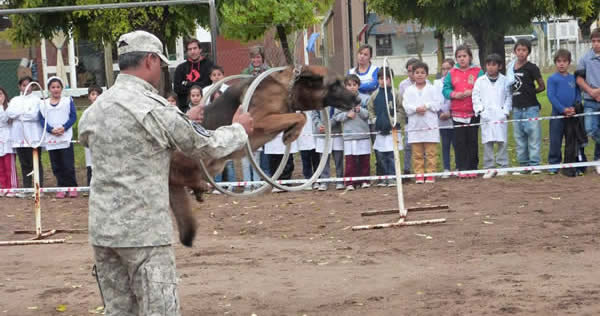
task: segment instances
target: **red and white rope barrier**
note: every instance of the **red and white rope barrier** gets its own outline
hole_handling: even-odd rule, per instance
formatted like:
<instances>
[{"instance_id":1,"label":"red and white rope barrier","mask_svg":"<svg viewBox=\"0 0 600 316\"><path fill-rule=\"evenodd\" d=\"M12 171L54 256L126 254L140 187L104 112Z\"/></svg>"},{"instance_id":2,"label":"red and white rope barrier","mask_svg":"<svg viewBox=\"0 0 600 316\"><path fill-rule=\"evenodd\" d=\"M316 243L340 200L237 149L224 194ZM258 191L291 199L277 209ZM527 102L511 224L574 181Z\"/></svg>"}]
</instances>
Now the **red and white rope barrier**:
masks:
<instances>
[{"instance_id":1,"label":"red and white rope barrier","mask_svg":"<svg viewBox=\"0 0 600 316\"><path fill-rule=\"evenodd\" d=\"M566 116L562 115L539 117L523 119L503 120L484 122L454 126L433 127L416 129L404 130L406 132L410 132L425 131L443 129L452 129L470 127L488 125L493 125L520 122L528 122L550 120L589 116L600 115L600 111L586 113L576 114L572 116ZM339 136L370 135L375 135L379 132L369 132L367 133L332 133L331 136ZM22 145L27 143L23 140L12 140L0 139L0 143L11 142L15 142ZM304 134L301 136L315 136L324 137L326 134ZM42 144L56 144L65 142L67 141L56 142L58 141L47 141ZM79 143L79 140L71 140L70 143Z\"/></svg>"},{"instance_id":2,"label":"red and white rope barrier","mask_svg":"<svg viewBox=\"0 0 600 316\"><path fill-rule=\"evenodd\" d=\"M410 179L419 176L430 176L434 177L449 176L458 176L462 174L484 174L489 171L504 172L510 173L513 172L525 172L549 170L596 166L600 166L600 161L593 161L589 162L584 162L561 164L556 164L532 166L515 167L488 169L483 169L463 171L458 171L440 172L421 174L404 174L400 177L404 179ZM386 175L384 176L350 177L336 178L325 178L316 180L315 182L322 183L331 183L348 181L381 180L392 180L396 179L396 175ZM40 188L40 192L48 193L63 192L89 192L89 187L48 187L46 188ZM218 182L219 185L227 187L243 187L253 185L264 184L264 181L244 181L240 182ZM0 189L0 193L31 193L35 190L31 188L14 188L10 189ZM305 179L293 179L291 180L278 180L277 182L283 184L302 184L308 181Z\"/></svg>"}]
</instances>

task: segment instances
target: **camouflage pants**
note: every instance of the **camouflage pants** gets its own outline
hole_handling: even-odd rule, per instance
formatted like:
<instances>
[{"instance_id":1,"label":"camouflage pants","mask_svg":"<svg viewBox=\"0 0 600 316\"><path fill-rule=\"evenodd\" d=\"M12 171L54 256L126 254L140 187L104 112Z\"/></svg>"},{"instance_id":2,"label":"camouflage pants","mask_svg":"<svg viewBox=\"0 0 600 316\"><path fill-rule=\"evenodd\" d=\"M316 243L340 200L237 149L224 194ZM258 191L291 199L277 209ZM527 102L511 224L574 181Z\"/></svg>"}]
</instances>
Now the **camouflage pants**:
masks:
<instances>
[{"instance_id":1,"label":"camouflage pants","mask_svg":"<svg viewBox=\"0 0 600 316\"><path fill-rule=\"evenodd\" d=\"M180 315L177 291L177 283L174 252L171 246L127 248L110 248L93 246L99 283L105 303L105 311L107 316L117 315L122 316L165 316Z\"/></svg>"}]
</instances>

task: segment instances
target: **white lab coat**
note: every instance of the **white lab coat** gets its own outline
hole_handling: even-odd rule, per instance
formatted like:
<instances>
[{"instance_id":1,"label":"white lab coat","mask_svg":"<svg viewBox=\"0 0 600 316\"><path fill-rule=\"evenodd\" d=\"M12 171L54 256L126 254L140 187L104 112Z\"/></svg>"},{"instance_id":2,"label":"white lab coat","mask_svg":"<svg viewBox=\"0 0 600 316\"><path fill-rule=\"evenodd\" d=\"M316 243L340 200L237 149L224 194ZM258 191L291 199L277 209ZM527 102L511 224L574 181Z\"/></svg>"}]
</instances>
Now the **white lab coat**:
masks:
<instances>
[{"instance_id":1,"label":"white lab coat","mask_svg":"<svg viewBox=\"0 0 600 316\"><path fill-rule=\"evenodd\" d=\"M507 124L485 124L491 122L506 120L509 115L512 108L512 97L509 86L506 82L506 77L500 73L498 79L493 84L486 75L479 77L475 83L472 95L473 105L473 109L475 113L480 115L482 125L481 127L482 143L495 142L507 142Z\"/></svg>"},{"instance_id":2,"label":"white lab coat","mask_svg":"<svg viewBox=\"0 0 600 316\"><path fill-rule=\"evenodd\" d=\"M285 151L286 146L284 145L282 137L283 137L283 132L279 133L275 138L268 142L264 144L264 150L265 154L275 154L282 155L286 152ZM298 147L296 141L292 142L290 150L290 154L293 153L297 153L298 151Z\"/></svg>"},{"instance_id":3,"label":"white lab coat","mask_svg":"<svg viewBox=\"0 0 600 316\"><path fill-rule=\"evenodd\" d=\"M408 123L406 128L408 131L408 143L423 143L425 142L436 143L440 141L440 136L438 128L438 113L440 109L440 98L437 96L438 92L433 85L427 81L425 87L419 90L416 85L412 85L407 88L403 96L403 105L408 117ZM427 111L422 116L415 111L420 105L425 105Z\"/></svg>"},{"instance_id":4,"label":"white lab coat","mask_svg":"<svg viewBox=\"0 0 600 316\"><path fill-rule=\"evenodd\" d=\"M0 157L4 156L4 155L13 153L12 144L10 141L10 129L9 118L7 114L2 105L0 105Z\"/></svg>"},{"instance_id":5,"label":"white lab coat","mask_svg":"<svg viewBox=\"0 0 600 316\"><path fill-rule=\"evenodd\" d=\"M295 142L297 146L300 151L311 150L315 149L315 141L313 136L312 127L312 111L305 111L304 113L306 116L306 122L302 129L301 134Z\"/></svg>"},{"instance_id":6,"label":"white lab coat","mask_svg":"<svg viewBox=\"0 0 600 316\"><path fill-rule=\"evenodd\" d=\"M12 147L30 147L38 144L42 136L43 130L39 120L39 108L40 98L32 94L22 96L15 96L10 102L6 111L9 118L13 120L11 127L11 135Z\"/></svg>"},{"instance_id":7,"label":"white lab coat","mask_svg":"<svg viewBox=\"0 0 600 316\"><path fill-rule=\"evenodd\" d=\"M62 97L56 106L52 106L49 102L40 102L40 112L47 122L47 124L56 128L64 125L69 119L72 99L69 97ZM70 147L73 134L73 128L71 127L65 131L61 136L56 136L45 130L44 147L48 150L55 150L68 148Z\"/></svg>"}]
</instances>

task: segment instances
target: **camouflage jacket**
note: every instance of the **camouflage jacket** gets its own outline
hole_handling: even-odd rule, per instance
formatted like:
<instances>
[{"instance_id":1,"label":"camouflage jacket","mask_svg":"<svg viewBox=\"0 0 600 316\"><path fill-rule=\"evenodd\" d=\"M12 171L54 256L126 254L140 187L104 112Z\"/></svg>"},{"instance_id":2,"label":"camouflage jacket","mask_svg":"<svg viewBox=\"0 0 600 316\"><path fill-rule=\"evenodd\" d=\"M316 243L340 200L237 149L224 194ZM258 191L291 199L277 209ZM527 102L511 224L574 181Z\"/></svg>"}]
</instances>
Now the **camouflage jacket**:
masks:
<instances>
[{"instance_id":1,"label":"camouflage jacket","mask_svg":"<svg viewBox=\"0 0 600 316\"><path fill-rule=\"evenodd\" d=\"M223 157L243 147L248 138L240 123L222 127L214 131L206 131L189 121L186 116L175 107L167 106L168 102L147 82L135 76L120 74L111 88L100 96L95 103L86 110L79 123L79 141L90 149L93 165L93 174L89 204L89 236L91 245L109 247L137 247L167 245L172 243L173 227L169 212L168 178L171 153L177 148L195 159L215 159Z\"/></svg>"}]
</instances>

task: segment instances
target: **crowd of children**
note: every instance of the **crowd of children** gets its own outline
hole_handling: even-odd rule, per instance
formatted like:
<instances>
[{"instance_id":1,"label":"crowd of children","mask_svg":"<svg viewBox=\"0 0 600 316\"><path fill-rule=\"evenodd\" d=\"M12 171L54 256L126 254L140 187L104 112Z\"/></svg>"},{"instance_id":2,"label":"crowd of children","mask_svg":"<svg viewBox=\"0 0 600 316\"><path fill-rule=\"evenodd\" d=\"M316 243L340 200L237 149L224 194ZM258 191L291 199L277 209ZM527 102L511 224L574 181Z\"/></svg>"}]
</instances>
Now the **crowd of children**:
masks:
<instances>
[{"instance_id":1,"label":"crowd of children","mask_svg":"<svg viewBox=\"0 0 600 316\"><path fill-rule=\"evenodd\" d=\"M307 113L309 123L302 133L315 135L294 144L292 152L302 152L304 178L309 178L315 170L322 154L329 154L333 159L337 178L346 178L346 183L336 182L336 189L369 188L371 181L355 179L370 176L372 150L375 154L376 176L395 176L393 130L398 133L399 149L404 151L404 173L414 171L416 183L435 183L435 178L426 174L436 172L440 147L445 179L451 171L450 150L454 148L456 168L460 178L473 178L477 175L468 171L479 169L478 143L480 126L483 157L484 179L507 174L495 169L509 167L507 123L497 123L509 119L530 119L539 117L541 106L536 95L546 89L539 68L528 60L532 43L521 38L514 46L515 60L508 64L503 75L504 60L497 54L487 55L481 68L473 63L472 51L464 44L455 49L454 59L444 59L440 78L430 83L428 65L416 59L410 59L405 66L409 76L397 87L395 100L392 83L393 71L378 69L370 64L372 49L368 46L359 47L359 65L350 70L344 81L345 88L358 95L361 102L347 112L327 107L333 135L328 153L324 152L324 121L320 111ZM20 95L8 102L7 92L0 87L0 188L14 188L18 186L15 160L19 158L24 187L32 187L31 172L33 168L32 149L41 141L47 152L59 187L76 187L73 140L73 126L77 118L73 99L61 95L65 85L59 77L48 78L47 85L50 95L45 102L32 95L29 85L33 80L27 77L19 80ZM568 118L550 120L548 163L553 164L586 161L584 150L589 138L596 143L593 160L600 160L600 116L571 117L576 114L600 111L600 65L597 61L600 50L600 28L591 33L592 48L578 63L575 74L568 73L572 53L560 48L553 59L557 70L547 79L547 95L552 107L552 115L563 115ZM517 160L520 166L535 166L541 163L541 124L539 120L524 120L513 124ZM267 174L273 173L283 157L281 141L276 138L254 154ZM192 85L188 90L187 109L208 104L225 92L228 86L224 84L202 104L202 97L213 85L203 87ZM257 75L268 69L261 49L250 53L250 65L243 73ZM216 181L236 181L234 165L230 160L222 173L216 176ZM247 160L242 165L243 181L261 180ZM225 77L223 68L214 64L210 70L210 78L213 84ZM289 159L280 179L291 179L294 159ZM102 92L101 87L93 86L88 89L90 105ZM86 149L87 184L91 181L93 164ZM563 170L567 176L583 175L585 168ZM174 106L181 102L176 94L168 94L165 99ZM396 186L393 180L375 181L376 186ZM320 178L331 177L329 159ZM323 191L328 189L328 183L319 183L312 188ZM44 178L40 153L40 182ZM66 198L65 192L57 192L56 198ZM78 192L72 191L68 195L75 198ZM556 174L559 170L551 169L549 174ZM563 138L566 142L563 156ZM594 169L600 174L600 165ZM531 174L541 173L534 169ZM16 194L4 193L8 197Z\"/></svg>"}]
</instances>

